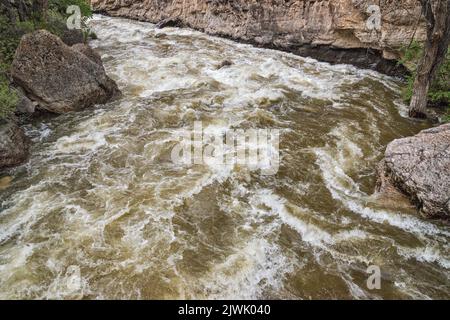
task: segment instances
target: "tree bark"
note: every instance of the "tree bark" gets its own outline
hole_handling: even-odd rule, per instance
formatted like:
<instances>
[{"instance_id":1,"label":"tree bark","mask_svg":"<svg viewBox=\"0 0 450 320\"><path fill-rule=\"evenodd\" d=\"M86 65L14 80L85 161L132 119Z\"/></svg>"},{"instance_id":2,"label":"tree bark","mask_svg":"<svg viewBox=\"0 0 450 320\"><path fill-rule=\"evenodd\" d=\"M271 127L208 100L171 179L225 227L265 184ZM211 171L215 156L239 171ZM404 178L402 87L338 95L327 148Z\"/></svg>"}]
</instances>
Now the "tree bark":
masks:
<instances>
[{"instance_id":1,"label":"tree bark","mask_svg":"<svg viewBox=\"0 0 450 320\"><path fill-rule=\"evenodd\" d=\"M38 17L44 21L48 20L47 19L48 1L49 0L33 0L33 10L35 14L37 14Z\"/></svg>"},{"instance_id":2,"label":"tree bark","mask_svg":"<svg viewBox=\"0 0 450 320\"><path fill-rule=\"evenodd\" d=\"M426 109L428 97L428 92L432 82L438 70L446 55L450 41L450 0L421 0L423 13L427 21L427 39L424 50L423 56L419 63L416 76L413 87L413 93L410 105L409 113L410 117L421 118L426 118Z\"/></svg>"}]
</instances>

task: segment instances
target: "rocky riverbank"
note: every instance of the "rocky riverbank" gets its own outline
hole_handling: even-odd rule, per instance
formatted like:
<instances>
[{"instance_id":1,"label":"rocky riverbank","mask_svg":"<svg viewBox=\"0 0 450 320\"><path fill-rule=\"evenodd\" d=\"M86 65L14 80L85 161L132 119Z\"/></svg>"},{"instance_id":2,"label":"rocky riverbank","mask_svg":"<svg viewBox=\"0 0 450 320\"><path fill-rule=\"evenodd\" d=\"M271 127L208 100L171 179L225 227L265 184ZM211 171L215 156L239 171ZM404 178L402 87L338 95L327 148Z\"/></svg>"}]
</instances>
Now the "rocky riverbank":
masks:
<instances>
[{"instance_id":1,"label":"rocky riverbank","mask_svg":"<svg viewBox=\"0 0 450 320\"><path fill-rule=\"evenodd\" d=\"M75 111L105 103L120 96L120 92L115 82L107 76L99 55L86 44L80 43L70 46L66 45L60 38L44 30L39 30L23 37L17 49L11 69L11 76L19 97L17 112L32 115L37 110L60 114L67 112ZM20 164L27 158L29 149L28 140L23 131L14 120L8 120L0 124L1 149L0 168Z\"/></svg>"},{"instance_id":2,"label":"rocky riverbank","mask_svg":"<svg viewBox=\"0 0 450 320\"><path fill-rule=\"evenodd\" d=\"M381 10L380 28L369 29L367 22L371 14L369 8L373 2L363 0L281 1L248 1L244 0L224 1L212 1L202 0L189 2L174 0L157 1L101 0L91 0L94 10L113 16L118 16L157 23L157 27L188 27L208 33L265 47L279 49L333 63L350 63L359 67L374 69L390 75L401 75L406 70L397 64L401 49L408 45L412 38L423 40L425 36L425 28L420 18L420 4L416 1L410 1L404 6L383 1L378 4ZM409 196L425 217L449 217L449 207L450 181L449 175L450 169L448 150L449 132L447 125L428 130L414 137L394 141L388 146L385 158L379 168L379 191L397 189Z\"/></svg>"},{"instance_id":3,"label":"rocky riverbank","mask_svg":"<svg viewBox=\"0 0 450 320\"><path fill-rule=\"evenodd\" d=\"M422 131L416 136L395 140L387 146L384 160L380 164L378 172L379 177L378 184L378 191L383 192L392 192L392 186L403 193L407 195L418 208L422 215L428 218L443 218L448 220L450 217L450 124L446 124L441 126Z\"/></svg>"},{"instance_id":4,"label":"rocky riverbank","mask_svg":"<svg viewBox=\"0 0 450 320\"><path fill-rule=\"evenodd\" d=\"M13 166L21 163L28 158L29 141L24 132L17 124L15 121L0 121L0 168L8 166Z\"/></svg>"},{"instance_id":5,"label":"rocky riverbank","mask_svg":"<svg viewBox=\"0 0 450 320\"><path fill-rule=\"evenodd\" d=\"M395 3L382 1L379 4L381 12L380 28L368 28L367 23L373 12L369 10L373 2L364 0L328 0L312 1L308 0L280 1L263 0L259 1L236 0L230 1L210 1L206 0L190 1L172 0L154 1L144 0L140 1L128 0L90 0L95 11L111 15L158 23L162 26L185 26L211 34L251 43L260 46L283 50L333 63L350 63L360 67L373 69L392 75L404 74L406 70L397 64L396 60L401 49L409 44L411 38L425 39L424 25L420 21L420 5L417 1L411 0L402 7Z\"/></svg>"}]
</instances>

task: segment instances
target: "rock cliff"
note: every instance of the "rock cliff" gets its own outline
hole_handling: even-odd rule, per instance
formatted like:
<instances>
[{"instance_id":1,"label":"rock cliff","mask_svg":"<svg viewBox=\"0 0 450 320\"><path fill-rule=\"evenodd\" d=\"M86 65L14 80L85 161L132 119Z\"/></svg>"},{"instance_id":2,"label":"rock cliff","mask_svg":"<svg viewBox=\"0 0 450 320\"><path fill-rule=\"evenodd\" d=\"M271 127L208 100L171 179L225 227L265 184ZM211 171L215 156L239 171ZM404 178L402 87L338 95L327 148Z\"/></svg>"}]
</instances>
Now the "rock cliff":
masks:
<instances>
[{"instance_id":1,"label":"rock cliff","mask_svg":"<svg viewBox=\"0 0 450 320\"><path fill-rule=\"evenodd\" d=\"M389 0L372 1L362 0L189 0L91 0L94 10L114 16L118 16L158 23L165 20L174 20L175 24L189 27L215 35L222 36L266 47L275 48L314 57L324 61L336 63L350 63L362 67L369 67L389 74L404 73L392 60L398 58L400 48L408 44L412 36L421 39L425 38L423 23L420 19L420 9L419 2L415 0L405 0L401 2ZM377 12L369 7L374 4L379 5L381 17L379 27L368 27L368 21L376 22Z\"/></svg>"}]
</instances>

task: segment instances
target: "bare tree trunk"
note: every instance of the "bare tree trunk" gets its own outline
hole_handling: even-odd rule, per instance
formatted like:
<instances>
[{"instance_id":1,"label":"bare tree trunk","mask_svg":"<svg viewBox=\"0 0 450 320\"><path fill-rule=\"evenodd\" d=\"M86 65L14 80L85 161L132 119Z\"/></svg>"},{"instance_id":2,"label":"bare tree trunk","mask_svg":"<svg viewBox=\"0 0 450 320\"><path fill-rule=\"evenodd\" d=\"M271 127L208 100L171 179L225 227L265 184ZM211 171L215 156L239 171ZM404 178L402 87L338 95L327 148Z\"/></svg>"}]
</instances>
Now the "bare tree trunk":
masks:
<instances>
[{"instance_id":1,"label":"bare tree trunk","mask_svg":"<svg viewBox=\"0 0 450 320\"><path fill-rule=\"evenodd\" d=\"M49 0L33 0L33 10L35 14L37 14L38 17L44 21L48 20L47 19L48 1Z\"/></svg>"},{"instance_id":2,"label":"bare tree trunk","mask_svg":"<svg viewBox=\"0 0 450 320\"><path fill-rule=\"evenodd\" d=\"M428 94L429 89L441 63L443 62L447 52L450 40L450 0L420 0L422 4L422 9L427 21L427 39L424 50L424 54L418 66L417 73L413 88L413 94L410 105L409 113L410 117L422 118L426 117L426 110Z\"/></svg>"}]
</instances>

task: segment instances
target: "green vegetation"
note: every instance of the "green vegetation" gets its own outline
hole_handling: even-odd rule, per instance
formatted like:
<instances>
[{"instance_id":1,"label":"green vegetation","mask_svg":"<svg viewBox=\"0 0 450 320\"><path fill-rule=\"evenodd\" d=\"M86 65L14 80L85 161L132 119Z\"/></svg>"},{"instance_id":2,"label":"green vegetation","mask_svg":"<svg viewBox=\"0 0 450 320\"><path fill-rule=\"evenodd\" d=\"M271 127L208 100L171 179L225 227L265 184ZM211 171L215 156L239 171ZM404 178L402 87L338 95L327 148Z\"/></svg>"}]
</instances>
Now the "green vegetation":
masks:
<instances>
[{"instance_id":1,"label":"green vegetation","mask_svg":"<svg viewBox=\"0 0 450 320\"><path fill-rule=\"evenodd\" d=\"M49 10L54 10L63 16L67 18L69 15L66 13L67 9L70 5L76 5L80 7L81 13L83 17L90 18L92 17L92 11L90 6L86 0L49 0Z\"/></svg>"},{"instance_id":2,"label":"green vegetation","mask_svg":"<svg viewBox=\"0 0 450 320\"><path fill-rule=\"evenodd\" d=\"M448 110L447 115L444 119L446 121L450 121L450 50L449 50L444 61L440 67L429 91L428 98L429 99L428 104L431 106L445 108ZM405 103L409 103L411 99L412 95L414 79L415 79L417 65L423 53L423 46L417 42L413 42L410 47L404 50L403 54L404 54L403 58L400 62L406 66L413 74L407 78L407 85L404 90L403 95Z\"/></svg>"},{"instance_id":3,"label":"green vegetation","mask_svg":"<svg viewBox=\"0 0 450 320\"><path fill-rule=\"evenodd\" d=\"M18 100L18 99L17 95L15 91L9 87L9 82L4 79L0 79L0 119L4 119L6 118L13 113L16 107Z\"/></svg>"},{"instance_id":4,"label":"green vegetation","mask_svg":"<svg viewBox=\"0 0 450 320\"><path fill-rule=\"evenodd\" d=\"M14 90L10 88L8 79L7 78L7 72L9 68L9 65L4 63L0 61L0 120L7 118L13 113L16 107L18 100L17 94Z\"/></svg>"},{"instance_id":5,"label":"green vegetation","mask_svg":"<svg viewBox=\"0 0 450 320\"><path fill-rule=\"evenodd\" d=\"M81 25L85 41L89 38L97 39L97 37L90 29L87 24L88 19L92 17L93 13L91 8L87 1L88 0L49 0L49 12L51 12L53 16L57 17L61 19L66 23L67 20L71 14L67 14L67 8L72 5L79 6L82 17ZM52 22L54 23L49 23L55 25L56 21ZM57 34L56 32L53 33Z\"/></svg>"},{"instance_id":6,"label":"green vegetation","mask_svg":"<svg viewBox=\"0 0 450 320\"><path fill-rule=\"evenodd\" d=\"M20 23L14 29L4 15L0 17L0 120L8 117L14 110L17 103L17 95L14 90L10 89L8 77L8 72L16 49L19 43L21 35L27 32L21 30L26 30L30 25L26 23Z\"/></svg>"},{"instance_id":7,"label":"green vegetation","mask_svg":"<svg viewBox=\"0 0 450 320\"><path fill-rule=\"evenodd\" d=\"M45 29L61 37L67 28L66 23L67 19L70 15L66 13L68 6L73 5L79 6L83 17L82 26L85 39L89 37L95 38L97 36L91 32L87 26L87 19L92 17L92 12L87 0L49 0L45 17L39 16L34 14L23 21L16 20L14 23L9 20L6 15L0 13L0 119L7 118L14 110L18 100L17 94L9 85L9 69L14 57L15 52L23 35L39 29Z\"/></svg>"}]
</instances>

